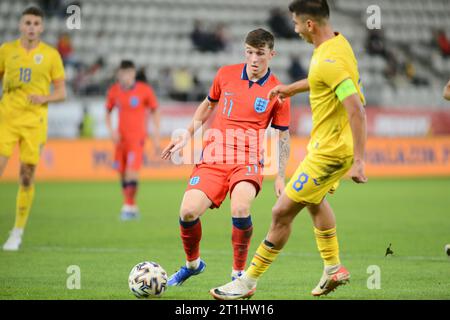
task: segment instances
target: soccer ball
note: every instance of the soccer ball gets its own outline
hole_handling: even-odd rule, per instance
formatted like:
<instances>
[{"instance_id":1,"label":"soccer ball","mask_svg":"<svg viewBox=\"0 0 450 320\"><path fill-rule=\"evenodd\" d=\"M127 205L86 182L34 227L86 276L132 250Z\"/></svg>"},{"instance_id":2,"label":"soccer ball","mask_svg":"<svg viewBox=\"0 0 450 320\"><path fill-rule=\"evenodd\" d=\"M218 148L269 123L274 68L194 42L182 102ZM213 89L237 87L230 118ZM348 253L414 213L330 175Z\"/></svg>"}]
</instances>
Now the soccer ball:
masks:
<instances>
[{"instance_id":1,"label":"soccer ball","mask_svg":"<svg viewBox=\"0 0 450 320\"><path fill-rule=\"evenodd\" d=\"M448 256L450 256L450 244L447 244L445 247L445 251Z\"/></svg>"},{"instance_id":2,"label":"soccer ball","mask_svg":"<svg viewBox=\"0 0 450 320\"><path fill-rule=\"evenodd\" d=\"M159 297L165 292L167 283L167 274L165 270L158 264L154 262L145 261L140 263L133 267L129 275L128 281L131 292L138 298L148 298Z\"/></svg>"}]
</instances>

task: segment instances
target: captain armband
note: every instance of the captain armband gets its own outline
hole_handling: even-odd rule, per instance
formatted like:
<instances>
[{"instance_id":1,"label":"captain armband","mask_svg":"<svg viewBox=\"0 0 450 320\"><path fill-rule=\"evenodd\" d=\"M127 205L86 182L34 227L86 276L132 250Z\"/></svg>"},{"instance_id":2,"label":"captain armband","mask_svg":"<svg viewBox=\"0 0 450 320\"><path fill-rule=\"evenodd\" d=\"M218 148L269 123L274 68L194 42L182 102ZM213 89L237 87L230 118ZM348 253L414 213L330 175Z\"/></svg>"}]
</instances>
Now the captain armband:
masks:
<instances>
[{"instance_id":1,"label":"captain armband","mask_svg":"<svg viewBox=\"0 0 450 320\"><path fill-rule=\"evenodd\" d=\"M346 79L339 84L336 89L335 92L338 98L341 102L348 97L354 94L357 94L358 92L352 80L350 79Z\"/></svg>"}]
</instances>

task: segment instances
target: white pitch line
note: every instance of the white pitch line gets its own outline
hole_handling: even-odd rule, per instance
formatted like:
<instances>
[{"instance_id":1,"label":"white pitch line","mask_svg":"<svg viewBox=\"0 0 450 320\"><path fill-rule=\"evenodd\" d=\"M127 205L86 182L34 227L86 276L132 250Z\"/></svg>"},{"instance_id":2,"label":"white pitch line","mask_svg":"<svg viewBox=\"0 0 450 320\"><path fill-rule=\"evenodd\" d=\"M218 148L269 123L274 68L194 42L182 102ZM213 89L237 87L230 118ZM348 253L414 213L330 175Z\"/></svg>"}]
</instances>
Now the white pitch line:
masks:
<instances>
[{"instance_id":1,"label":"white pitch line","mask_svg":"<svg viewBox=\"0 0 450 320\"><path fill-rule=\"evenodd\" d=\"M50 252L69 252L92 253L136 253L149 252L151 248L127 248L83 247L73 247L51 246L35 246L24 248L26 249ZM396 260L425 261L450 261L449 257L443 256L402 256L396 255L385 257L382 255L377 255L373 254L369 255L365 254L341 254L341 258L354 259L384 259L387 261L391 259ZM281 255L289 256L315 258L320 257L318 253L304 252L282 251ZM232 255L232 251L203 249L202 253L210 255Z\"/></svg>"}]
</instances>

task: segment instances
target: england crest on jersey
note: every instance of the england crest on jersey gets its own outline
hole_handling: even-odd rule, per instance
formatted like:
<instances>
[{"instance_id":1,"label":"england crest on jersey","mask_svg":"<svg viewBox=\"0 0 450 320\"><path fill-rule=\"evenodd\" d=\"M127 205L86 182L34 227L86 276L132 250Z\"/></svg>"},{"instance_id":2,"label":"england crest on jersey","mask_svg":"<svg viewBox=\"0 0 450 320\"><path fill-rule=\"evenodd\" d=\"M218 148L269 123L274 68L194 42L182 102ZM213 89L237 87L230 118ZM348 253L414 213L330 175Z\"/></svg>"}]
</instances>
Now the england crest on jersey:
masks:
<instances>
[{"instance_id":1,"label":"england crest on jersey","mask_svg":"<svg viewBox=\"0 0 450 320\"><path fill-rule=\"evenodd\" d=\"M269 100L258 97L258 99L257 97L254 104L254 108L257 113L261 113L265 112L269 103Z\"/></svg>"},{"instance_id":2,"label":"england crest on jersey","mask_svg":"<svg viewBox=\"0 0 450 320\"><path fill-rule=\"evenodd\" d=\"M130 105L132 108L136 108L139 104L139 98L135 96L132 96L130 99Z\"/></svg>"},{"instance_id":3,"label":"england crest on jersey","mask_svg":"<svg viewBox=\"0 0 450 320\"><path fill-rule=\"evenodd\" d=\"M43 55L41 54L37 54L35 55L34 56L34 62L37 64L41 64L41 63L43 60Z\"/></svg>"}]
</instances>

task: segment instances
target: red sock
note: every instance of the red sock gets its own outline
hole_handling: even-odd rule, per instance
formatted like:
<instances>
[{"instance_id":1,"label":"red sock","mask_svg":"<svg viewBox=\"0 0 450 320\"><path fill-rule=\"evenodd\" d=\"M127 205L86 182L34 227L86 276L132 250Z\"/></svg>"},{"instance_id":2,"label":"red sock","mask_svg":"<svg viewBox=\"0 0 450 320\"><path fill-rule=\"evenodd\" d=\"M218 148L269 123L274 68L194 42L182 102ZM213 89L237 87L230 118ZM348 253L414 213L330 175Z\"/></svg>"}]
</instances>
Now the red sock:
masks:
<instances>
[{"instance_id":1,"label":"red sock","mask_svg":"<svg viewBox=\"0 0 450 320\"><path fill-rule=\"evenodd\" d=\"M124 184L123 191L124 199L124 203L127 205L135 205L135 199L137 191L137 183L136 181L132 181Z\"/></svg>"},{"instance_id":2,"label":"red sock","mask_svg":"<svg viewBox=\"0 0 450 320\"><path fill-rule=\"evenodd\" d=\"M233 270L244 270L245 268L248 252L249 247L253 229L253 225L245 229L240 229L233 225L232 231L232 235L233 257L234 255L233 264Z\"/></svg>"},{"instance_id":3,"label":"red sock","mask_svg":"<svg viewBox=\"0 0 450 320\"><path fill-rule=\"evenodd\" d=\"M200 219L193 221L189 222L185 222L180 220L180 226L181 236L187 261L191 261L195 260L200 257L200 242L202 235L202 231Z\"/></svg>"}]
</instances>

